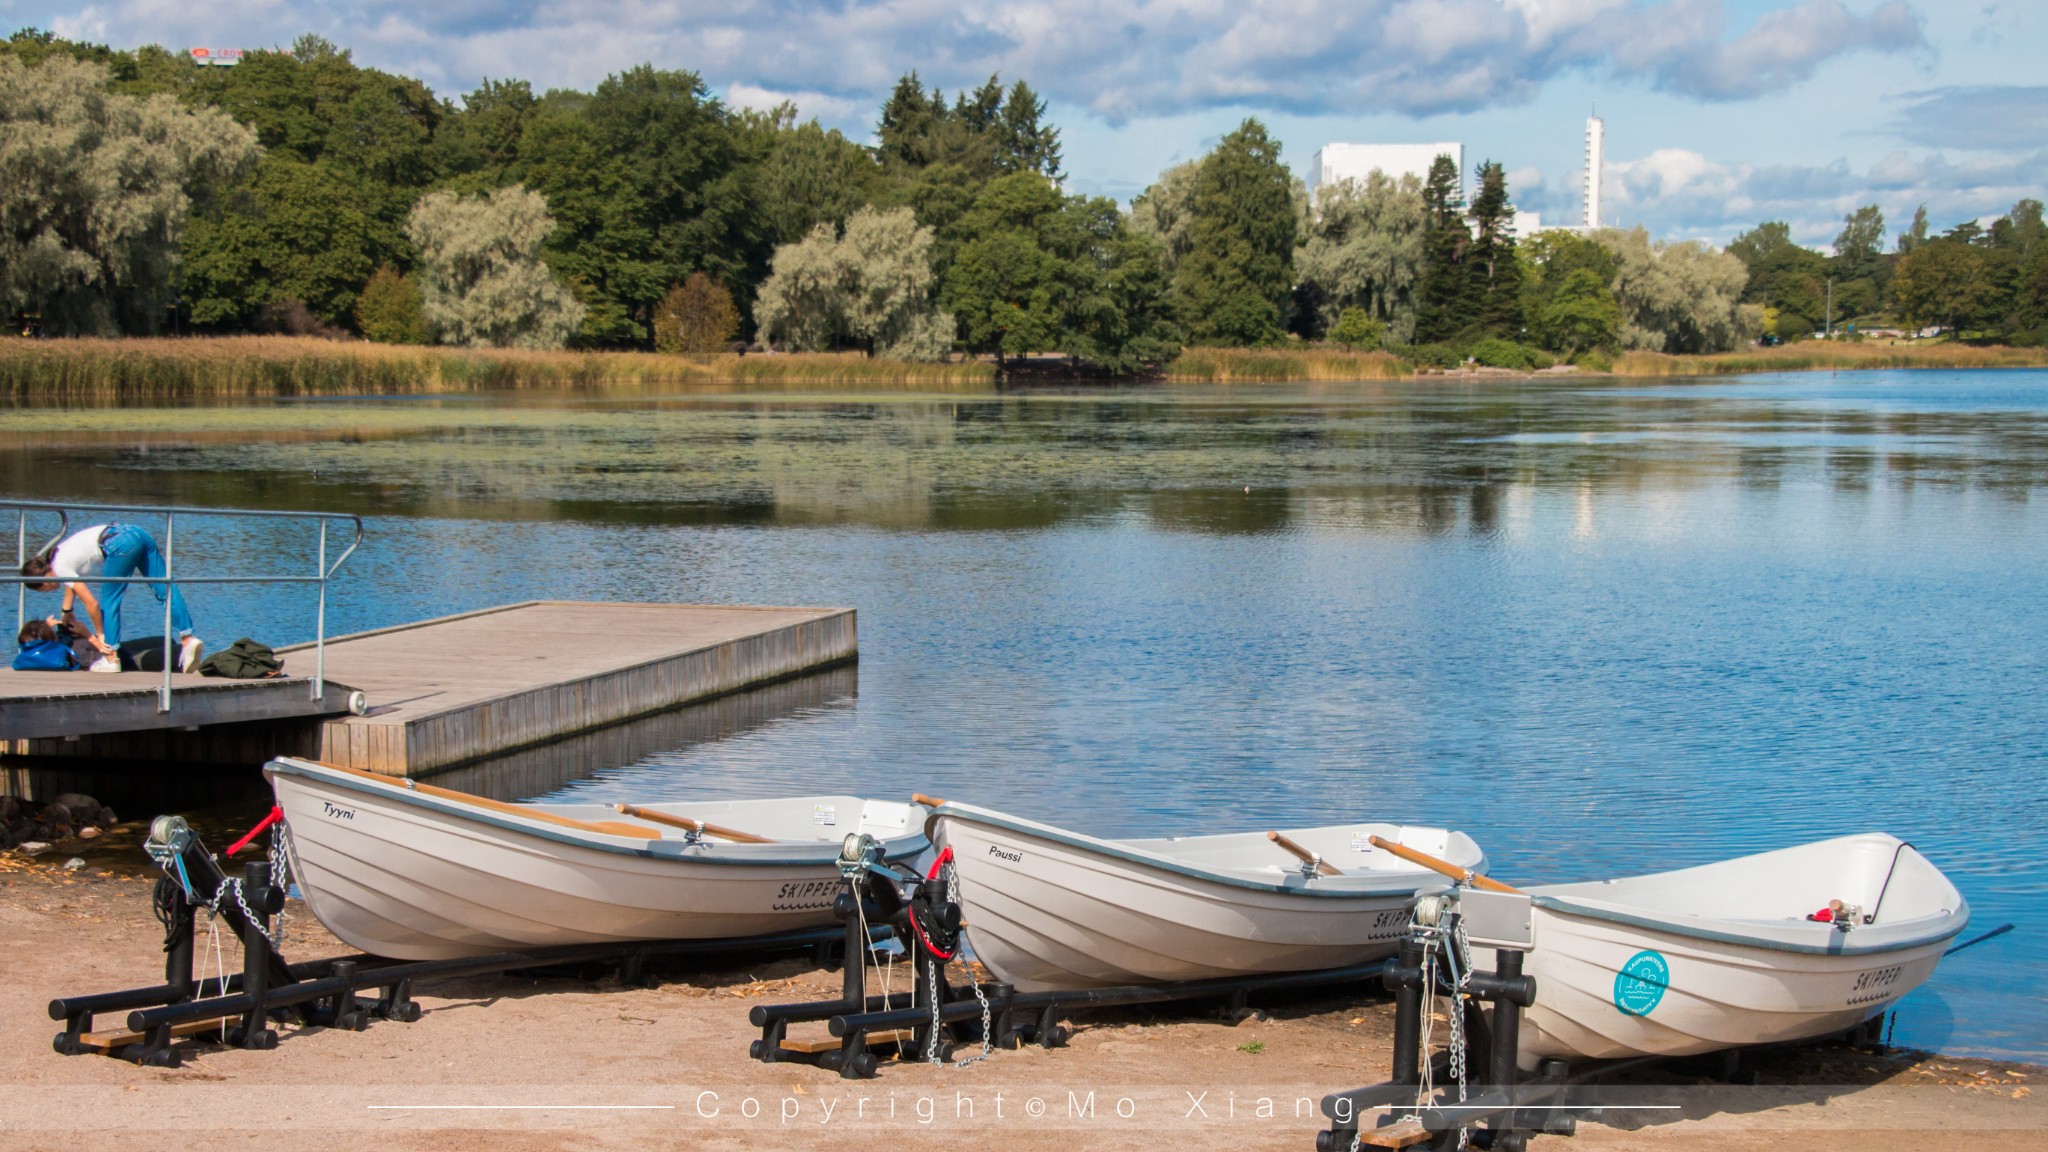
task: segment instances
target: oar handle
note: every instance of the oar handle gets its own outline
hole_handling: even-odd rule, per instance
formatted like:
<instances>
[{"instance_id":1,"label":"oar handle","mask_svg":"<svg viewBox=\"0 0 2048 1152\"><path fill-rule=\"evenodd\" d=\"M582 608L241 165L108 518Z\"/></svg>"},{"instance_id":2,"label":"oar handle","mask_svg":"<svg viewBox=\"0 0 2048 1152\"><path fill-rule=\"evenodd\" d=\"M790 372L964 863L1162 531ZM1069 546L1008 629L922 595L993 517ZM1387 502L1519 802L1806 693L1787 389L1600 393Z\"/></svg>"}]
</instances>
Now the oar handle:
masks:
<instances>
[{"instance_id":1,"label":"oar handle","mask_svg":"<svg viewBox=\"0 0 2048 1152\"><path fill-rule=\"evenodd\" d=\"M1412 848L1389 841L1382 837L1374 835L1369 838L1372 845L1396 856L1454 879L1485 890L1509 893L1519 893L1518 889L1475 873L1450 862Z\"/></svg>"},{"instance_id":2,"label":"oar handle","mask_svg":"<svg viewBox=\"0 0 2048 1152\"><path fill-rule=\"evenodd\" d=\"M767 844L776 843L774 839L708 823L691 818L676 816L630 804L619 803L613 805L616 811L646 821L717 837L738 843L757 844Z\"/></svg>"},{"instance_id":3,"label":"oar handle","mask_svg":"<svg viewBox=\"0 0 2048 1152\"><path fill-rule=\"evenodd\" d=\"M1321 858L1278 831L1270 831L1266 834L1269 840L1306 863L1314 865L1322 875L1331 876L1344 875L1341 870L1320 859Z\"/></svg>"},{"instance_id":4,"label":"oar handle","mask_svg":"<svg viewBox=\"0 0 2048 1152\"><path fill-rule=\"evenodd\" d=\"M915 803L930 808L936 808L946 804L945 800L919 792L914 792L911 799Z\"/></svg>"}]
</instances>

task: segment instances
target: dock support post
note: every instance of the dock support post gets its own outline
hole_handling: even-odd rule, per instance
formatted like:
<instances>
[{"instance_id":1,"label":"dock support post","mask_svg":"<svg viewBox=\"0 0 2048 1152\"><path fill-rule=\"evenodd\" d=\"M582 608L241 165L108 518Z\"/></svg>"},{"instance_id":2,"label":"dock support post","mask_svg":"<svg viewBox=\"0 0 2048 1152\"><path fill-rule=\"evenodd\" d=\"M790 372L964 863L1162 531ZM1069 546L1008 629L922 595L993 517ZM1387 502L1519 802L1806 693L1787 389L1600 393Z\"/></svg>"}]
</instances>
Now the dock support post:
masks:
<instances>
[{"instance_id":1,"label":"dock support post","mask_svg":"<svg viewBox=\"0 0 2048 1152\"><path fill-rule=\"evenodd\" d=\"M244 948L242 991L250 997L251 1004L241 1023L240 1047L253 1050L271 1050L277 1045L277 1033L268 1026L267 996L269 988L271 945L268 936L271 920L271 886L270 865L263 860L245 864L240 893L254 919L246 917L242 940Z\"/></svg>"}]
</instances>

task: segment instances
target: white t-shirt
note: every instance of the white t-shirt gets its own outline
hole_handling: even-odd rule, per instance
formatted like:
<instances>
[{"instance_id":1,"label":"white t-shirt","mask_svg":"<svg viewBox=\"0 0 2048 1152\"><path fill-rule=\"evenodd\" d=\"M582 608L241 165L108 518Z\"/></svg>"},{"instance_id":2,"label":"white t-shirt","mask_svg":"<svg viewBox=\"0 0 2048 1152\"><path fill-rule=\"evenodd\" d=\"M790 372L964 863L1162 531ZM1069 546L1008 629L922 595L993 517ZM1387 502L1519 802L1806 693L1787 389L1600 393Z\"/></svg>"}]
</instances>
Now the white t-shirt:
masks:
<instances>
[{"instance_id":1,"label":"white t-shirt","mask_svg":"<svg viewBox=\"0 0 2048 1152\"><path fill-rule=\"evenodd\" d=\"M89 527L70 535L60 543L50 559L52 575L60 581L82 581L99 574L103 567L105 556L100 546L100 538L107 526L103 524Z\"/></svg>"}]
</instances>

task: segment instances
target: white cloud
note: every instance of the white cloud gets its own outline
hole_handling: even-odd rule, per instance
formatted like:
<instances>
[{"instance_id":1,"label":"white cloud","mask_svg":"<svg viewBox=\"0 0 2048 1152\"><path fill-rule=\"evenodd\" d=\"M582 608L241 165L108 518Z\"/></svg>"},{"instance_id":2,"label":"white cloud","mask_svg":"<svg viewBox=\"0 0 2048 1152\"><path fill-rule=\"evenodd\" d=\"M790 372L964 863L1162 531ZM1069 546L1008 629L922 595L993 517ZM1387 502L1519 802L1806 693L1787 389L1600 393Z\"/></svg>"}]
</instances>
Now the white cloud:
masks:
<instances>
[{"instance_id":1,"label":"white cloud","mask_svg":"<svg viewBox=\"0 0 2048 1152\"><path fill-rule=\"evenodd\" d=\"M1859 13L1838 0L1803 0L1769 9L1748 28L1733 28L1719 0L846 0L830 4L769 0L732 4L707 0L457 0L428 6L400 0L352 0L321 6L215 0L109 0L80 14L18 2L8 7L18 18L176 45L197 40L254 47L286 43L308 29L355 48L364 63L405 68L452 94L486 76L531 78L539 86L588 86L612 71L647 60L767 90L873 105L899 73L915 66L926 80L957 89L994 73L1024 77L1054 99L1114 120L1228 106L1303 112L1393 111L1419 115L1526 101L1554 77L1580 74L1632 80L1708 100L1740 99L1796 86L1825 61L1856 52L1896 53L1925 47L1920 15L1902 0L1887 0Z\"/></svg>"},{"instance_id":2,"label":"white cloud","mask_svg":"<svg viewBox=\"0 0 2048 1152\"><path fill-rule=\"evenodd\" d=\"M1646 226L1654 236L1695 237L1721 243L1765 220L1785 220L1797 241L1822 248L1830 246L1846 214L1863 204L1878 203L1894 232L1908 224L1917 205L1926 204L1937 232L1965 220L2004 214L2020 197L2039 197L2048 176L2048 152L1953 162L1940 153L1917 155L1895 152L1858 173L1845 162L1808 166L1719 162L1683 149L1660 149L1638 159L1607 164L1603 185L1605 213L1611 223Z\"/></svg>"}]
</instances>

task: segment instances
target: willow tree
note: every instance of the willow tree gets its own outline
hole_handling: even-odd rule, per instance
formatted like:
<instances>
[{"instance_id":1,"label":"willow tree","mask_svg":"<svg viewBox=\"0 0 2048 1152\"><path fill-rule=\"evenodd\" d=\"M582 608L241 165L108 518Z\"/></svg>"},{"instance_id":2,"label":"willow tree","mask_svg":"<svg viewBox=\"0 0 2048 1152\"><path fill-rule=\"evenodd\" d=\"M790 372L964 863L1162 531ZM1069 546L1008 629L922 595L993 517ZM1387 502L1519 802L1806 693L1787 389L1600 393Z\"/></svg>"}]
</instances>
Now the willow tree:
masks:
<instances>
[{"instance_id":1,"label":"willow tree","mask_svg":"<svg viewBox=\"0 0 2048 1152\"><path fill-rule=\"evenodd\" d=\"M141 99L109 92L107 67L53 54L32 68L9 56L0 56L0 304L10 311L39 313L45 330L58 334L152 333L161 325L174 298L182 235L193 212L254 166L260 153L254 133L216 109L189 109L166 94Z\"/></svg>"},{"instance_id":2,"label":"willow tree","mask_svg":"<svg viewBox=\"0 0 2048 1152\"><path fill-rule=\"evenodd\" d=\"M411 215L407 234L418 251L422 310L426 325L439 342L476 347L560 348L577 332L585 309L542 262L540 250L556 226L543 197L516 184L475 199L446 191L422 197Z\"/></svg>"},{"instance_id":3,"label":"willow tree","mask_svg":"<svg viewBox=\"0 0 2048 1152\"><path fill-rule=\"evenodd\" d=\"M1701 353L1733 350L1755 337L1762 325L1762 307L1741 302L1749 273L1740 258L1696 241L1654 243L1640 226L1629 230L1603 229L1591 236L1614 257L1615 277L1612 290L1624 321L1620 337L1623 347L1673 353Z\"/></svg>"},{"instance_id":4,"label":"willow tree","mask_svg":"<svg viewBox=\"0 0 2048 1152\"><path fill-rule=\"evenodd\" d=\"M1296 268L1304 284L1312 284L1326 324L1335 324L1346 312L1355 309L1384 325L1387 336L1397 343L1411 343L1415 329L1416 293L1423 258L1424 206L1420 180L1409 174L1396 180L1375 169L1364 182L1345 180L1319 190L1301 248L1296 253Z\"/></svg>"},{"instance_id":5,"label":"willow tree","mask_svg":"<svg viewBox=\"0 0 2048 1152\"><path fill-rule=\"evenodd\" d=\"M953 342L954 318L934 305L936 283L931 258L933 231L918 224L910 208L881 211L864 207L850 215L843 232L830 223L818 223L804 240L777 248L769 278L760 287L755 306L756 321L765 341L781 341L798 350L822 350L841 338L858 342L885 358L932 361L945 359Z\"/></svg>"}]
</instances>

